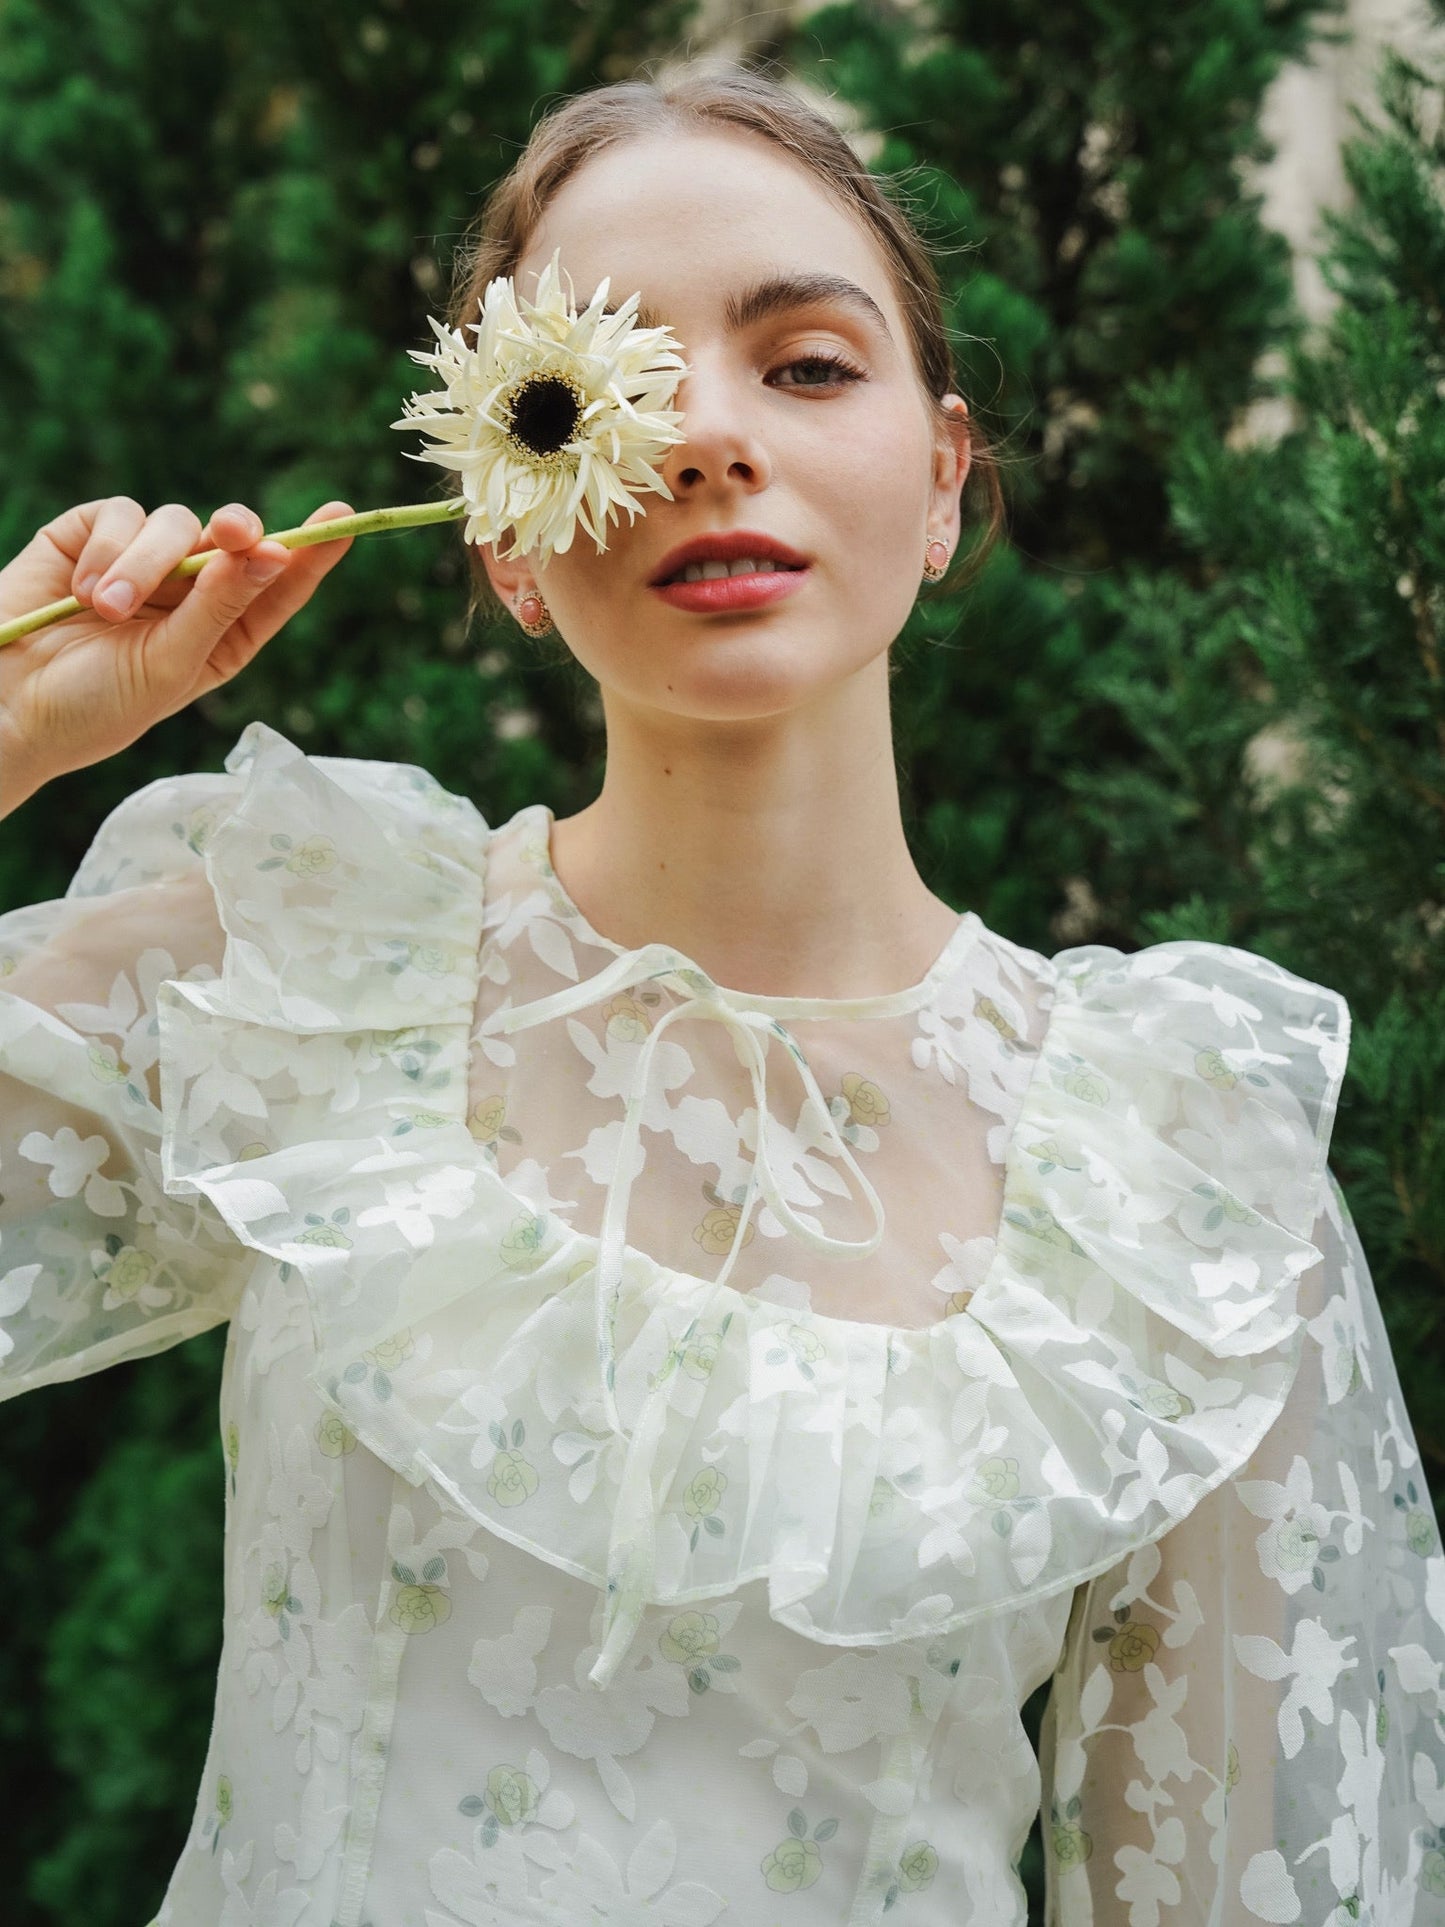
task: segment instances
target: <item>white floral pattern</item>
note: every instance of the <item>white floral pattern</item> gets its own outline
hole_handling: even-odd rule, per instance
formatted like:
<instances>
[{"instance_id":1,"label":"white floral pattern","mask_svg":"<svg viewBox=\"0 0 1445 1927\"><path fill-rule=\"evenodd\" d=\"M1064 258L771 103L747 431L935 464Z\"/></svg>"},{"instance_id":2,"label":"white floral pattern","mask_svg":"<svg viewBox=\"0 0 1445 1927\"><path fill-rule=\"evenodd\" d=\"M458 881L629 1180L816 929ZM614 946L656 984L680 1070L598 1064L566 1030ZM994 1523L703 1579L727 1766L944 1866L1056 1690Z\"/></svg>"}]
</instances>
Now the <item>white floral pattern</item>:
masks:
<instances>
[{"instance_id":1,"label":"white floral pattern","mask_svg":"<svg viewBox=\"0 0 1445 1927\"><path fill-rule=\"evenodd\" d=\"M134 795L103 824L65 899L0 917L0 1395L95 1370L231 1321L219 1412L227 1475L226 1628L211 1744L192 1828L157 1923L517 1927L518 1922L1023 1927L1017 1854L1042 1804L1052 1927L1445 1919L1445 1557L1366 1261L1326 1159L1350 1032L1340 996L1237 948L1190 942L1036 955L964 915L931 971L906 992L854 1001L764 998L727 989L666 945L628 952L588 925L551 870L549 812L537 804L496 829L417 769L308 756L255 723L216 775L165 779ZM1051 1680L1039 1760L1018 1710Z\"/></svg>"}]
</instances>

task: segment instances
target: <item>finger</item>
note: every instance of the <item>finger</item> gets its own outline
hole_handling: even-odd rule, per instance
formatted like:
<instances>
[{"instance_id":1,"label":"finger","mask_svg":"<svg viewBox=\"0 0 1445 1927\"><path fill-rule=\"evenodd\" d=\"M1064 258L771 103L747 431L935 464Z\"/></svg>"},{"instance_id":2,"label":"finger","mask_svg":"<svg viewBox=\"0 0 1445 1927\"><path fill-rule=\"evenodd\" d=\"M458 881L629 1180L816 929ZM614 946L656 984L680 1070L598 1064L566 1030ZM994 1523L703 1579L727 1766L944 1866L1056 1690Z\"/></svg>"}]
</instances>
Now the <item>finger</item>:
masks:
<instances>
[{"instance_id":1,"label":"finger","mask_svg":"<svg viewBox=\"0 0 1445 1927\"><path fill-rule=\"evenodd\" d=\"M152 592L193 549L202 529L196 513L184 504L169 503L152 511L139 531L104 570L91 595L92 607L112 621L128 620L141 609Z\"/></svg>"},{"instance_id":2,"label":"finger","mask_svg":"<svg viewBox=\"0 0 1445 1927\"><path fill-rule=\"evenodd\" d=\"M315 558L322 574L326 573L340 561L355 540L355 536L347 536L312 545L300 553ZM303 526L310 526L327 521L333 521L354 516L357 512L345 501L331 501L308 514Z\"/></svg>"},{"instance_id":3,"label":"finger","mask_svg":"<svg viewBox=\"0 0 1445 1927\"><path fill-rule=\"evenodd\" d=\"M74 505L52 518L37 531L37 536L46 540L73 565L91 536L96 518L108 501L117 498L98 498L88 502Z\"/></svg>"},{"instance_id":4,"label":"finger","mask_svg":"<svg viewBox=\"0 0 1445 1927\"><path fill-rule=\"evenodd\" d=\"M264 534L264 525L260 516L243 504L233 502L216 511L207 526L201 532L188 554L224 552L239 553L251 550ZM149 612L171 609L188 596L192 587L190 578L177 579L173 569L163 577L145 600ZM283 557L287 551L273 544L273 553Z\"/></svg>"},{"instance_id":5,"label":"finger","mask_svg":"<svg viewBox=\"0 0 1445 1927\"><path fill-rule=\"evenodd\" d=\"M219 548L234 552L250 547L261 539L265 532L261 515L244 504L234 501L215 511L203 531L198 547L202 549Z\"/></svg>"},{"instance_id":6,"label":"finger","mask_svg":"<svg viewBox=\"0 0 1445 1927\"><path fill-rule=\"evenodd\" d=\"M247 610L245 623L251 655L308 601L323 578L337 565L353 543L356 537L345 537L284 552L287 558L284 569ZM311 513L302 526L350 516L357 512L345 502L329 502Z\"/></svg>"},{"instance_id":7,"label":"finger","mask_svg":"<svg viewBox=\"0 0 1445 1927\"><path fill-rule=\"evenodd\" d=\"M67 513L51 531L64 547L66 526L73 516L87 517L89 525L77 553L72 575L72 593L81 601L88 603L102 575L133 540L145 523L146 513L140 502L121 494Z\"/></svg>"},{"instance_id":8,"label":"finger","mask_svg":"<svg viewBox=\"0 0 1445 1927\"><path fill-rule=\"evenodd\" d=\"M239 673L263 646L305 602L355 538L350 537L293 551L271 542L262 542L244 554L220 555L197 574L194 593L157 626L150 643L165 654L169 674L182 692L174 707L179 707ZM307 525L356 513L348 504L333 501L308 515ZM251 570L274 562L277 566L266 582L260 582Z\"/></svg>"}]
</instances>

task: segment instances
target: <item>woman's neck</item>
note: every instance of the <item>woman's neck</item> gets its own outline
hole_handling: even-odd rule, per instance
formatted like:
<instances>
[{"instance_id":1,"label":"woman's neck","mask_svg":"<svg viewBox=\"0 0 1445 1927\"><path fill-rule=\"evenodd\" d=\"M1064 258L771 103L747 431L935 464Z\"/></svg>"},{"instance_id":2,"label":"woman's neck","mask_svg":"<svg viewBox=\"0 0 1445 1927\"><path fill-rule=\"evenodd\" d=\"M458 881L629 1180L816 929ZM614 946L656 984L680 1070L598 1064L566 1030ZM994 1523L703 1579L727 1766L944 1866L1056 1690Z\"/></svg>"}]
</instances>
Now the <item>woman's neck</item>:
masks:
<instances>
[{"instance_id":1,"label":"woman's neck","mask_svg":"<svg viewBox=\"0 0 1445 1927\"><path fill-rule=\"evenodd\" d=\"M723 986L760 995L841 998L881 995L910 987L926 974L958 925L958 913L930 892L915 867L903 830L887 706L854 680L806 719L797 715L740 724L641 725L632 713L609 714L607 771L600 796L582 812L555 822L551 855L560 885L596 931L628 949L658 941L680 949Z\"/></svg>"}]
</instances>

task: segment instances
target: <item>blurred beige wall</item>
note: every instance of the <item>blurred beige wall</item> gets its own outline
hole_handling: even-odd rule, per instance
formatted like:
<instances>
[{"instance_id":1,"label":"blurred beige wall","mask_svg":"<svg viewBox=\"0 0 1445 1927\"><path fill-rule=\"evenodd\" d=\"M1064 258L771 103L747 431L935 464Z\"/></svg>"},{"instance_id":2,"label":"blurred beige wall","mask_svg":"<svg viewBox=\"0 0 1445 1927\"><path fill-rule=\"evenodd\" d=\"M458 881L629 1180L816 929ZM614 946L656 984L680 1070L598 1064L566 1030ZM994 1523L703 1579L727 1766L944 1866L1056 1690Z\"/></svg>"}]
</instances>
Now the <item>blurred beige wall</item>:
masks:
<instances>
[{"instance_id":1,"label":"blurred beige wall","mask_svg":"<svg viewBox=\"0 0 1445 1927\"><path fill-rule=\"evenodd\" d=\"M1294 250L1296 290L1304 312L1314 321L1324 320L1335 303L1315 264L1322 238L1317 228L1321 207L1343 208L1351 196L1340 160L1341 142L1360 131L1350 109L1357 106L1371 117L1375 77L1386 45L1438 72L1445 63L1445 29L1436 23L1425 0L1351 0L1339 22L1351 37L1347 45L1318 47L1308 64L1290 66L1280 74L1266 99L1262 128L1277 150L1275 160L1255 173L1254 185L1265 197L1265 218L1288 237Z\"/></svg>"}]
</instances>

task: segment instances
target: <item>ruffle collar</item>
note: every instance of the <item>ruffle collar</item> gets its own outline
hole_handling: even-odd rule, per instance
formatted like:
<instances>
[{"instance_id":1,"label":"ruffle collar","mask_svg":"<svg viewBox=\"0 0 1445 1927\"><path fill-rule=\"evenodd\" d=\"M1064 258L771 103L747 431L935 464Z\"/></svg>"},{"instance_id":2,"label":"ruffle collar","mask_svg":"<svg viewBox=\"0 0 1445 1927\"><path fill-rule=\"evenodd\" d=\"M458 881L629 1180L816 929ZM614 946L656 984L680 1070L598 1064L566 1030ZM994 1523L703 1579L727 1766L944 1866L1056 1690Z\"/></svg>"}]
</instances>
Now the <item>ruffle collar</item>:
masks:
<instances>
[{"instance_id":1,"label":"ruffle collar","mask_svg":"<svg viewBox=\"0 0 1445 1927\"><path fill-rule=\"evenodd\" d=\"M838 1645L887 1643L948 1630L1074 1586L1164 1533L1245 1462L1282 1409L1301 1357L1297 1282L1321 1254L1312 1242L1350 1029L1344 999L1248 951L1190 940L1134 953L1081 945L1054 958L1054 1007L1005 1162L1003 1213L991 1267L965 1307L920 1330L828 1319L671 1269L623 1245L604 1297L604 1244L512 1193L464 1120L489 830L474 808L408 767L307 756L266 725L252 724L227 760L239 793L211 830L204 857L228 936L224 973L211 983L169 982L159 994L164 1181L169 1192L206 1194L240 1239L298 1278L312 1313L315 1387L371 1451L494 1532L605 1592L602 1644L589 1678L607 1684L649 1606L698 1602L765 1578L771 1616L809 1638ZM723 994L681 953L622 955L617 967L696 972L703 1001Z\"/></svg>"}]
</instances>

